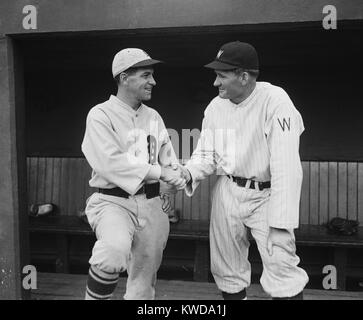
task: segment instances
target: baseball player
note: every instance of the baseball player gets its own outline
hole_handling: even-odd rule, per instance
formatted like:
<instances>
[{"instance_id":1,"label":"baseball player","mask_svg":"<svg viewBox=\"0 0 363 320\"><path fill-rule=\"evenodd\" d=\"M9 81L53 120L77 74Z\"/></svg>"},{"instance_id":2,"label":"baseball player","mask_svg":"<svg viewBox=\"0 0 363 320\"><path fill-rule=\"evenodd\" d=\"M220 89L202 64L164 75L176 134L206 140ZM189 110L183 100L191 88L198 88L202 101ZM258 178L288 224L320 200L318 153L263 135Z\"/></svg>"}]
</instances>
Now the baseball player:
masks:
<instances>
[{"instance_id":1,"label":"baseball player","mask_svg":"<svg viewBox=\"0 0 363 320\"><path fill-rule=\"evenodd\" d=\"M299 155L299 137L304 129L302 118L285 91L281 88L266 82L257 82L259 66L257 53L254 47L246 43L237 41L224 44L219 51L215 60L205 67L215 70L216 76L214 86L219 89L219 95L212 100L205 110L200 139L190 160L183 169L187 182L186 193L191 196L201 180L216 171L219 176L213 191L210 228L211 270L217 285L225 299L246 299L246 287L250 286L251 268L248 259L249 243L247 233L247 227L256 241L263 262L263 271L260 281L265 291L274 298L299 299L303 297L303 289L308 281L307 273L298 266L300 260L296 254L294 233L293 229L298 227L299 217L299 201L302 178L302 170Z\"/></svg>"},{"instance_id":2,"label":"baseball player","mask_svg":"<svg viewBox=\"0 0 363 320\"><path fill-rule=\"evenodd\" d=\"M110 299L118 281L119 273L127 270L128 276L124 299L153 299L155 292L156 274L161 262L163 250L166 244L169 232L169 223L167 214L170 204L168 197L160 196L160 180L182 187L185 182L181 177L181 171L169 168L177 160L163 121L158 112L142 103L151 99L152 90L156 83L153 76L153 65L160 62L151 58L145 51L135 48L128 48L117 53L113 59L112 72L118 87L117 96L111 95L108 100L92 108L87 116L86 129L82 146L82 151L93 170L89 185L99 189L87 200L86 213L88 220L96 235L97 240L92 251L86 291L86 299ZM164 192L170 192L171 188L164 183Z\"/></svg>"}]
</instances>

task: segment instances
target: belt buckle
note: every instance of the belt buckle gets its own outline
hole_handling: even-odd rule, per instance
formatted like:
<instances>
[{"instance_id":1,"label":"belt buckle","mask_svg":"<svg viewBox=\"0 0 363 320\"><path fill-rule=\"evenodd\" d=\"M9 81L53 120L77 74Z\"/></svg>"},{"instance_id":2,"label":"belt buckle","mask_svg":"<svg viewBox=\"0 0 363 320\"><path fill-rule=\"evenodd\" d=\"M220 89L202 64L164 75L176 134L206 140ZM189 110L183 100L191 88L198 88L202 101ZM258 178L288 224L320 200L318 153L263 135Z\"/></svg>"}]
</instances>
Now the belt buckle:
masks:
<instances>
[{"instance_id":1,"label":"belt buckle","mask_svg":"<svg viewBox=\"0 0 363 320\"><path fill-rule=\"evenodd\" d=\"M149 185L145 184L144 187L144 193L146 197L146 199L152 199L153 197L153 185L151 184Z\"/></svg>"}]
</instances>

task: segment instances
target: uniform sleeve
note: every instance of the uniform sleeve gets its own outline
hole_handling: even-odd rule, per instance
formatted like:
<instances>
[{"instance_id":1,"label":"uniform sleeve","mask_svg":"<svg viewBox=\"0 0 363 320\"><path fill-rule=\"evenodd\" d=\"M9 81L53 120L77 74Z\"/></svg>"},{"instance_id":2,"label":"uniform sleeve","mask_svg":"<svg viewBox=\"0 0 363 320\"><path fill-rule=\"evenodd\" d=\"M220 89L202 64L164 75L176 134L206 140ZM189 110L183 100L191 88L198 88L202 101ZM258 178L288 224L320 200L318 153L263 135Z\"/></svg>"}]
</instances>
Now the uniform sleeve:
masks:
<instances>
[{"instance_id":1,"label":"uniform sleeve","mask_svg":"<svg viewBox=\"0 0 363 320\"><path fill-rule=\"evenodd\" d=\"M267 139L270 155L271 187L271 195L269 203L268 222L270 227L289 229L297 228L299 223L299 206L302 178L302 170L299 152L299 138L304 129L302 118L299 113L295 108L289 98L284 98L267 118L265 132Z\"/></svg>"},{"instance_id":2,"label":"uniform sleeve","mask_svg":"<svg viewBox=\"0 0 363 320\"><path fill-rule=\"evenodd\" d=\"M87 118L86 129L82 145L82 151L93 170L109 182L123 189L131 194L135 194L142 184L145 177L151 170L152 165L142 162L122 146L117 135L113 130L109 119L99 110L91 110Z\"/></svg>"},{"instance_id":3,"label":"uniform sleeve","mask_svg":"<svg viewBox=\"0 0 363 320\"><path fill-rule=\"evenodd\" d=\"M159 138L160 148L158 157L158 161L161 167L171 166L180 162L179 161L176 155L171 141L162 117L158 113L159 131ZM160 180L160 187L161 193L171 193L175 194L178 190L173 186Z\"/></svg>"},{"instance_id":4,"label":"uniform sleeve","mask_svg":"<svg viewBox=\"0 0 363 320\"><path fill-rule=\"evenodd\" d=\"M214 131L211 119L210 113L207 108L205 114L202 124L202 129L200 137L198 141L197 146L192 155L190 160L187 162L186 167L189 171L191 175L192 179L192 183L189 183L185 189L185 191L188 196L192 196L199 184L201 180L214 173L217 167L215 147L214 146Z\"/></svg>"}]
</instances>

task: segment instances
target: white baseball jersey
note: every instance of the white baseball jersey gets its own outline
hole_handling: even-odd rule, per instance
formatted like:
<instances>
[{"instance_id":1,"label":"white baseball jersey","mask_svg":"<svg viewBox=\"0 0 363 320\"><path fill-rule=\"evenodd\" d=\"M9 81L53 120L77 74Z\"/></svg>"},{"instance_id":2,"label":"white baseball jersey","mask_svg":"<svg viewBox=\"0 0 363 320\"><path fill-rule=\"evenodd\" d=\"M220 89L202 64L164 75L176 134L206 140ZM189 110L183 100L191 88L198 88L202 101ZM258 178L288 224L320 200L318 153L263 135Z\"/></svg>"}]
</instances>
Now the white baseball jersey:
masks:
<instances>
[{"instance_id":1,"label":"white baseball jersey","mask_svg":"<svg viewBox=\"0 0 363 320\"><path fill-rule=\"evenodd\" d=\"M87 117L87 124L82 147L82 151L93 170L91 179L89 183L91 187L102 188L110 188L119 187L132 195L146 182L150 183L159 179L161 170L160 165L165 166L178 162L163 120L157 111L143 104L136 110L112 95L108 100L92 108ZM164 191L172 191L172 188L162 182L161 186Z\"/></svg>"},{"instance_id":2,"label":"white baseball jersey","mask_svg":"<svg viewBox=\"0 0 363 320\"><path fill-rule=\"evenodd\" d=\"M299 217L299 205L302 177L302 169L299 154L299 138L304 129L302 118L285 91L281 88L266 82L257 82L254 90L248 98L239 104L234 104L230 100L217 97L213 99L205 110L201 135L196 148L190 160L186 166L190 171L193 181L186 189L186 193L191 196L201 180L217 170L217 174L238 176L259 181L271 181L271 193L268 212L268 223L271 227L288 229L298 227Z\"/></svg>"}]
</instances>

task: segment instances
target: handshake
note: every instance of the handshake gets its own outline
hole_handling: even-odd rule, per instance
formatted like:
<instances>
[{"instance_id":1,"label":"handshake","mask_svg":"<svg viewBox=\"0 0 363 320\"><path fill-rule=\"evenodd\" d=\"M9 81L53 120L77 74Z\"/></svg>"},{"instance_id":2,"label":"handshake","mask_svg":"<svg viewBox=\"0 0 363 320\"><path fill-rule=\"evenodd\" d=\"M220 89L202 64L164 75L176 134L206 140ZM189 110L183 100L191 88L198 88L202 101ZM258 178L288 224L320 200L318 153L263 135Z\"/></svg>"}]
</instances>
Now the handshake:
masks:
<instances>
[{"instance_id":1,"label":"handshake","mask_svg":"<svg viewBox=\"0 0 363 320\"><path fill-rule=\"evenodd\" d=\"M177 188L177 190L180 190L185 188L187 184L191 179L191 177L190 173L187 168L179 164L173 164L173 165L166 167L161 167L161 174L160 179L165 182Z\"/></svg>"}]
</instances>

